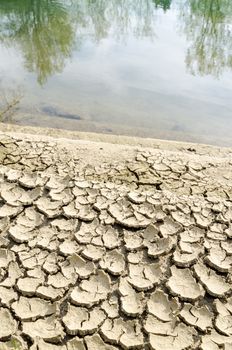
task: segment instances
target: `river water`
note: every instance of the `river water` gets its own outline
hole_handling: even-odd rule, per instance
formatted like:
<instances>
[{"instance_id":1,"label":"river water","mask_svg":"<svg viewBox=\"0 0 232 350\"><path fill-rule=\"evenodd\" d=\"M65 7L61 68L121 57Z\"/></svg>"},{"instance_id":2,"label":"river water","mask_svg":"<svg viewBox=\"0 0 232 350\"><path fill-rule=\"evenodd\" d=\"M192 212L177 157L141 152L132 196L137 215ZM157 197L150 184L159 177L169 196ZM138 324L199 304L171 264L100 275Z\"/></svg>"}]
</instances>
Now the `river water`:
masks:
<instances>
[{"instance_id":1,"label":"river water","mask_svg":"<svg viewBox=\"0 0 232 350\"><path fill-rule=\"evenodd\" d=\"M3 121L26 125L47 126L74 130L89 131L187 141L232 146L232 0L226 0L38 0L0 0L0 110L4 110L5 106L15 100L19 102L16 107L2 117Z\"/></svg>"}]
</instances>

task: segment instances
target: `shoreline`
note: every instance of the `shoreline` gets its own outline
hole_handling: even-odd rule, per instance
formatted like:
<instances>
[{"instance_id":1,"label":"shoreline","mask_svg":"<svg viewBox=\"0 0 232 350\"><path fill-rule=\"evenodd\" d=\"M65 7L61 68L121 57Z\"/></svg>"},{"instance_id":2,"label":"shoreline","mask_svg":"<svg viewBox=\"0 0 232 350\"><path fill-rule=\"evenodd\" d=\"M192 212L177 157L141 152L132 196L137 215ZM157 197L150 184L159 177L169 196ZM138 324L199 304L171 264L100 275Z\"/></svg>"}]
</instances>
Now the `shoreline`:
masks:
<instances>
[{"instance_id":1,"label":"shoreline","mask_svg":"<svg viewBox=\"0 0 232 350\"><path fill-rule=\"evenodd\" d=\"M106 134L104 135L112 136L116 135L119 136L132 137L146 139L170 140L175 141L214 145L217 146L228 147L232 147L231 138L225 135L222 138L217 135L211 136L207 134L206 130L204 134L198 133L190 133L182 131L178 131L162 128L158 124L156 129L149 129L145 127L131 126L110 123L98 122L87 120L80 120L76 121L63 118L57 118L45 115L36 114L30 115L23 113L15 116L14 123L16 126L27 127L45 128L50 128L83 133Z\"/></svg>"},{"instance_id":2,"label":"shoreline","mask_svg":"<svg viewBox=\"0 0 232 350\"><path fill-rule=\"evenodd\" d=\"M23 126L15 124L1 123L0 121L0 132L4 132L9 133L12 135L15 133L20 134L25 134L43 137L48 139L49 138L55 138L71 140L78 140L87 141L108 143L113 144L122 144L130 146L149 148L172 149L182 150L190 148L195 148L196 152L200 152L204 150L208 150L213 149L218 151L221 150L230 151L231 147L214 145L202 143L170 140L145 137L130 136L109 134L101 133L78 131L74 131L63 129L52 128L48 127L28 126Z\"/></svg>"}]
</instances>

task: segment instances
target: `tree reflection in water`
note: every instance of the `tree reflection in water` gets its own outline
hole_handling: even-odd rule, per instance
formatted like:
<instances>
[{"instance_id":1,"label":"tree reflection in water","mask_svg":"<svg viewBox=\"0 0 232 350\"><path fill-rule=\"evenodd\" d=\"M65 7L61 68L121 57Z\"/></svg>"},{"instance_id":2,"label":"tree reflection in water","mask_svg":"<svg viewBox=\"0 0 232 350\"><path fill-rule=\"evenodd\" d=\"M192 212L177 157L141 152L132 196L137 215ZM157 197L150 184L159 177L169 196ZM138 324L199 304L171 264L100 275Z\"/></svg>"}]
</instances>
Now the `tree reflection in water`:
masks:
<instances>
[{"instance_id":1,"label":"tree reflection in water","mask_svg":"<svg viewBox=\"0 0 232 350\"><path fill-rule=\"evenodd\" d=\"M36 72L39 84L44 84L49 76L57 72L61 72L64 67L66 59L71 56L75 39L75 28L71 21L67 12L61 2L54 0L1 0L0 7L0 13L1 17L0 26L0 40L10 47L13 44L19 47L23 53L25 60L25 66L31 72Z\"/></svg>"},{"instance_id":2,"label":"tree reflection in water","mask_svg":"<svg viewBox=\"0 0 232 350\"><path fill-rule=\"evenodd\" d=\"M118 38L123 38L130 30L137 36L147 36L152 37L154 33L155 7L152 0L68 0L1 0L0 5L0 40L10 47L13 44L19 46L24 55L26 68L30 71L37 73L39 83L44 84L49 76L57 72L61 72L65 65L66 59L70 57L74 48L88 35L96 41L98 41L108 36L112 30ZM167 0L159 0L159 6L166 5Z\"/></svg>"},{"instance_id":3,"label":"tree reflection in water","mask_svg":"<svg viewBox=\"0 0 232 350\"><path fill-rule=\"evenodd\" d=\"M160 7L161 8L165 11L166 11L170 9L172 0L153 0L154 3L156 7Z\"/></svg>"},{"instance_id":4,"label":"tree reflection in water","mask_svg":"<svg viewBox=\"0 0 232 350\"><path fill-rule=\"evenodd\" d=\"M24 56L25 65L30 72L35 72L39 83L44 84L49 76L62 71L68 58L70 58L74 49L78 49L78 45L87 37L97 42L111 35L119 39L126 38L130 32L137 37L155 37L156 8L161 8L166 12L171 8L172 2L180 14L181 28L190 43L186 58L187 67L194 74L213 74L218 76L227 68L232 68L232 38L231 31L232 9L232 0L226 0L115 0L0 0L0 41L9 46L14 45L20 48Z\"/></svg>"},{"instance_id":5,"label":"tree reflection in water","mask_svg":"<svg viewBox=\"0 0 232 350\"><path fill-rule=\"evenodd\" d=\"M192 74L203 75L212 75L219 77L225 69L232 69L232 0L186 0L180 3L180 12L182 28L181 28L186 35L188 41L191 43L186 56L186 65Z\"/></svg>"}]
</instances>

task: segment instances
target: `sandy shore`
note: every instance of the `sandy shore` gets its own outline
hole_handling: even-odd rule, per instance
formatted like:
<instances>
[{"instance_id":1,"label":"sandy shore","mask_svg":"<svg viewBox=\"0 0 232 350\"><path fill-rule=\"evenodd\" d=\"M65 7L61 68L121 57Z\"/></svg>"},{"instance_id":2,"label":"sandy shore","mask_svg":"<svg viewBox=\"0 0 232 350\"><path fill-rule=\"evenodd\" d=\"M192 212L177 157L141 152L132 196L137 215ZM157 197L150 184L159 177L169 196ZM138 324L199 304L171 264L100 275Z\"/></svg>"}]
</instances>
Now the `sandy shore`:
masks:
<instances>
[{"instance_id":1,"label":"sandy shore","mask_svg":"<svg viewBox=\"0 0 232 350\"><path fill-rule=\"evenodd\" d=\"M161 349L166 350L198 349L209 350L232 350L232 149L185 143L63 131L0 124L0 349L63 350Z\"/></svg>"}]
</instances>

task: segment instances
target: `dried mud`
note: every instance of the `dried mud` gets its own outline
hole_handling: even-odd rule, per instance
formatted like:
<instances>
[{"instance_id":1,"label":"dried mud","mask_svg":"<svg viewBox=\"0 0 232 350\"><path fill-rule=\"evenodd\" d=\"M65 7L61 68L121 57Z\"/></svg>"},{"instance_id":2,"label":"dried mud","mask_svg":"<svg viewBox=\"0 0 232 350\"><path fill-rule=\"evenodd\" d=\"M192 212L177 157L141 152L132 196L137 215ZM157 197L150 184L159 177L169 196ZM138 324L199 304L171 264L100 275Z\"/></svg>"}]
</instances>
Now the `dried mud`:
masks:
<instances>
[{"instance_id":1,"label":"dried mud","mask_svg":"<svg viewBox=\"0 0 232 350\"><path fill-rule=\"evenodd\" d=\"M157 143L157 148L151 148L55 139L25 134L0 133L0 349L63 350L103 350L126 349L180 350L194 349L209 350L232 350L232 169L231 150L200 146L195 149L186 144L167 146Z\"/></svg>"}]
</instances>

